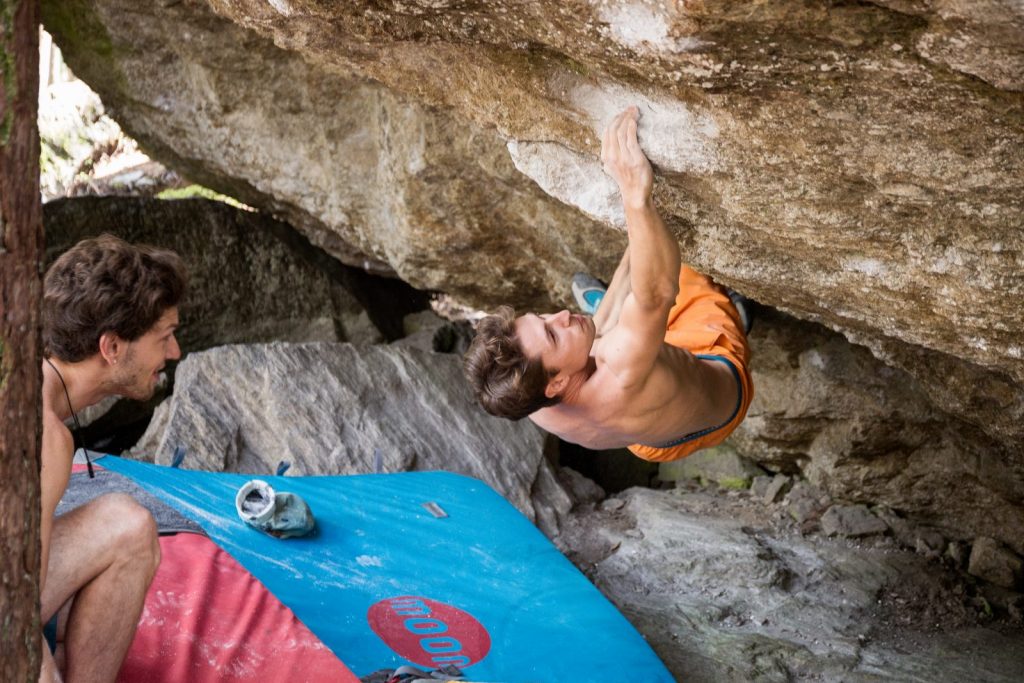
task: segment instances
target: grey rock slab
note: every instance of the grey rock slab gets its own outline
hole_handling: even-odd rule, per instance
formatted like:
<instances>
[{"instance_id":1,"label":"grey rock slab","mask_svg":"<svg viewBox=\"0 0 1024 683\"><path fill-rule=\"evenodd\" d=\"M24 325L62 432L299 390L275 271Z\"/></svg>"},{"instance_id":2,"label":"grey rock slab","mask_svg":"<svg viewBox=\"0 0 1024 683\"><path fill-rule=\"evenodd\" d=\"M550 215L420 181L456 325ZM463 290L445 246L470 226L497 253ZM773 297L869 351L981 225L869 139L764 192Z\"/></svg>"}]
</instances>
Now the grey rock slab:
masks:
<instances>
[{"instance_id":1,"label":"grey rock slab","mask_svg":"<svg viewBox=\"0 0 1024 683\"><path fill-rule=\"evenodd\" d=\"M569 510L573 502L543 454L544 434L528 421L512 422L488 416L473 403L456 356L388 346L359 346L343 343L276 344L223 346L190 355L179 365L174 396L160 405L152 423L130 455L168 465L178 447L185 450L184 468L264 474L274 472L280 461L291 462L290 475L347 474L420 470L446 470L475 477L489 484L547 533L555 534L559 518Z\"/></svg>"},{"instance_id":2,"label":"grey rock slab","mask_svg":"<svg viewBox=\"0 0 1024 683\"><path fill-rule=\"evenodd\" d=\"M958 683L964 680L1016 681L1023 670L1024 632L1001 633L983 628L954 628L909 641L890 631L875 616L884 588L920 582L926 595L942 595L942 569L916 553L858 547L846 541L782 534L754 527L737 512L706 495L633 488L619 495L622 506L615 510L608 501L597 509L572 513L559 539L572 552L581 547L589 576L642 633L679 681L920 681ZM593 548L604 548L604 557L594 557Z\"/></svg>"},{"instance_id":3,"label":"grey rock slab","mask_svg":"<svg viewBox=\"0 0 1024 683\"><path fill-rule=\"evenodd\" d=\"M783 495L788 491L792 484L791 477L777 473L771 480L765 488L762 498L767 503L774 503L780 500Z\"/></svg>"},{"instance_id":4,"label":"grey rock slab","mask_svg":"<svg viewBox=\"0 0 1024 683\"><path fill-rule=\"evenodd\" d=\"M763 499L768 488L774 479L766 475L760 475L754 477L751 482L750 491L751 496L758 499Z\"/></svg>"},{"instance_id":5,"label":"grey rock slab","mask_svg":"<svg viewBox=\"0 0 1024 683\"><path fill-rule=\"evenodd\" d=\"M888 527L885 522L876 516L864 505L833 505L826 510L821 518L821 527L823 532L828 535L836 535L852 537L859 537L885 533Z\"/></svg>"}]
</instances>

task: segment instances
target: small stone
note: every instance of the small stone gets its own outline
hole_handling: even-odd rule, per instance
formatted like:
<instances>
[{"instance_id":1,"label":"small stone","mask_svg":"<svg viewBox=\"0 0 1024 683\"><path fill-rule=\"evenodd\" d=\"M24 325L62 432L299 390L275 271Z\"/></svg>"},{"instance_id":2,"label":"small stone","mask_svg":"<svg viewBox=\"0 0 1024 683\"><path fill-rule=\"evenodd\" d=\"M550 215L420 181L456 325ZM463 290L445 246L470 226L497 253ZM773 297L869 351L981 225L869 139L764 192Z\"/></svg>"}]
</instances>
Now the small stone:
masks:
<instances>
[{"instance_id":1,"label":"small stone","mask_svg":"<svg viewBox=\"0 0 1024 683\"><path fill-rule=\"evenodd\" d=\"M609 498L600 503L599 508L603 511L617 511L621 509L625 506L625 501L620 498Z\"/></svg>"},{"instance_id":2,"label":"small stone","mask_svg":"<svg viewBox=\"0 0 1024 683\"><path fill-rule=\"evenodd\" d=\"M938 557L946 545L946 539L937 531L930 529L919 529L915 539L915 551L930 557Z\"/></svg>"},{"instance_id":3,"label":"small stone","mask_svg":"<svg viewBox=\"0 0 1024 683\"><path fill-rule=\"evenodd\" d=\"M1008 601L1007 608L1008 615L1013 621L1020 622L1024 621L1024 596L1017 596Z\"/></svg>"},{"instance_id":4,"label":"small stone","mask_svg":"<svg viewBox=\"0 0 1024 683\"><path fill-rule=\"evenodd\" d=\"M909 548L916 548L917 533L913 525L907 520L901 517L893 510L885 506L879 506L872 509L875 515L884 521L892 533L893 537L903 546Z\"/></svg>"},{"instance_id":5,"label":"small stone","mask_svg":"<svg viewBox=\"0 0 1024 683\"><path fill-rule=\"evenodd\" d=\"M789 503L789 512L793 519L801 524L811 519L820 512L820 508L815 501L809 501L804 499Z\"/></svg>"},{"instance_id":6,"label":"small stone","mask_svg":"<svg viewBox=\"0 0 1024 683\"><path fill-rule=\"evenodd\" d=\"M598 502L606 497L606 493L597 483L569 467L562 466L558 471L557 476L562 484L578 504Z\"/></svg>"},{"instance_id":7,"label":"small stone","mask_svg":"<svg viewBox=\"0 0 1024 683\"><path fill-rule=\"evenodd\" d=\"M823 532L830 536L835 535L850 537L860 537L884 533L888 528L885 522L870 512L865 505L832 505L824 514L821 519L821 524Z\"/></svg>"},{"instance_id":8,"label":"small stone","mask_svg":"<svg viewBox=\"0 0 1024 683\"><path fill-rule=\"evenodd\" d=\"M968 573L998 586L1010 589L1014 589L1024 576L1024 560L1014 552L1004 547L992 538L980 537L975 540L969 559Z\"/></svg>"},{"instance_id":9,"label":"small stone","mask_svg":"<svg viewBox=\"0 0 1024 683\"><path fill-rule=\"evenodd\" d=\"M778 474L773 478L763 494L763 500L767 503L775 503L790 489L792 480L789 476Z\"/></svg>"},{"instance_id":10,"label":"small stone","mask_svg":"<svg viewBox=\"0 0 1024 683\"><path fill-rule=\"evenodd\" d=\"M797 523L803 523L821 513L822 507L818 502L820 492L812 485L804 481L798 481L792 488L786 498L789 513Z\"/></svg>"},{"instance_id":11,"label":"small stone","mask_svg":"<svg viewBox=\"0 0 1024 683\"><path fill-rule=\"evenodd\" d=\"M950 558L956 568L961 569L965 566L968 557L966 545L961 542L956 541L951 541L946 550L946 556Z\"/></svg>"},{"instance_id":12,"label":"small stone","mask_svg":"<svg viewBox=\"0 0 1024 683\"><path fill-rule=\"evenodd\" d=\"M751 496L755 498L764 498L764 495L769 485L772 482L772 478L768 476L757 476L753 478L750 489Z\"/></svg>"}]
</instances>

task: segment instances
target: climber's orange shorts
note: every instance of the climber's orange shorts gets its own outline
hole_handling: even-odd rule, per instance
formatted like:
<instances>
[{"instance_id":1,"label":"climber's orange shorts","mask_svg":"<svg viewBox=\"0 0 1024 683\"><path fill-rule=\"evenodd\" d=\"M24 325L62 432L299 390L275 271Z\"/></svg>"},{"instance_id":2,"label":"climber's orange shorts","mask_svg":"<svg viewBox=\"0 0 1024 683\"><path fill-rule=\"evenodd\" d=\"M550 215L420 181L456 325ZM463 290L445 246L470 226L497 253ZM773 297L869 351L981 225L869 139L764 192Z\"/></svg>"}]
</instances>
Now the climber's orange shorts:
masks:
<instances>
[{"instance_id":1,"label":"climber's orange shorts","mask_svg":"<svg viewBox=\"0 0 1024 683\"><path fill-rule=\"evenodd\" d=\"M629 450L643 459L653 461L668 461L683 458L700 449L720 444L742 421L753 397L753 387L748 368L749 351L739 314L723 289L705 276L684 265L680 273L678 297L668 316L665 343L687 350L701 358L727 364L732 371L738 385L738 399L734 415L724 424L685 436L662 446L632 445Z\"/></svg>"}]
</instances>

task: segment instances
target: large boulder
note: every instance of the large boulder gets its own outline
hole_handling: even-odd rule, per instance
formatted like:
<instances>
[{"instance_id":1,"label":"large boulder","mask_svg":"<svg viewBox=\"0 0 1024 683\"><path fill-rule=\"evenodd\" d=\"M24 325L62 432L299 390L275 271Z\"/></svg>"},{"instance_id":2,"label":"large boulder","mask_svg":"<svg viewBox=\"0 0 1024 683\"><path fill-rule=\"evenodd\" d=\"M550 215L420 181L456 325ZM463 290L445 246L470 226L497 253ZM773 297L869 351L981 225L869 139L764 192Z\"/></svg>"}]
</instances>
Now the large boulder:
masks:
<instances>
[{"instance_id":1,"label":"large boulder","mask_svg":"<svg viewBox=\"0 0 1024 683\"><path fill-rule=\"evenodd\" d=\"M185 174L254 205L286 216L315 242L345 261L394 271L415 286L445 290L471 303L537 305L566 298L568 275L581 268L608 275L623 244L613 185L599 172L599 131L613 113L631 102L641 105L641 140L657 166L657 198L690 263L763 302L834 328L915 377L929 400L998 439L1020 441L1024 435L1023 271L1021 237L1024 184L1024 10L1013 0L833 3L792 0L747 6L724 2L645 3L632 0L473 3L440 1L323 3L306 0L198 0L140 5L122 0L46 0L43 17L75 71L97 89L120 123L151 152Z\"/></svg>"},{"instance_id":2,"label":"large boulder","mask_svg":"<svg viewBox=\"0 0 1024 683\"><path fill-rule=\"evenodd\" d=\"M528 421L511 422L487 416L473 402L457 356L386 345L360 347L344 343L278 344L225 346L190 355L178 366L174 396L158 408L148 431L132 450L132 456L167 465L181 455L183 468L270 474L284 461L290 464L289 474L349 474L443 469L475 477L489 484L550 535L557 532L559 518L568 512L572 501L544 454L544 435Z\"/></svg>"},{"instance_id":3,"label":"large boulder","mask_svg":"<svg viewBox=\"0 0 1024 683\"><path fill-rule=\"evenodd\" d=\"M180 307L181 325L176 335L184 353L222 344L273 341L347 341L367 343L379 341L383 335L359 300L367 295L357 291L355 277L372 280L378 288L388 284L359 271L348 280L318 265L315 250L288 226L259 213L236 208L222 202L204 199L163 200L150 198L86 197L49 201L44 208L44 223L47 236L47 262L51 261L80 240L109 232L132 243L144 243L174 250L183 258L189 273L189 293ZM383 328L401 327L402 297L396 295L391 314L387 309L379 319Z\"/></svg>"}]
</instances>

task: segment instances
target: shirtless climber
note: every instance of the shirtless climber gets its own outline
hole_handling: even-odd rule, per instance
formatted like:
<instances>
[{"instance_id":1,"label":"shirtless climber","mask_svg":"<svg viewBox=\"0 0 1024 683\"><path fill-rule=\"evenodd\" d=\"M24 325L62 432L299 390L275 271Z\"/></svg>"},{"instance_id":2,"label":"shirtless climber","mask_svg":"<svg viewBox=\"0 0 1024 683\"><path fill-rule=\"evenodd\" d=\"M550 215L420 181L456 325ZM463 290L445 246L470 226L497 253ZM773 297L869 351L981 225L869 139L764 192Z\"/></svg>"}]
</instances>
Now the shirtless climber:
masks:
<instances>
[{"instance_id":1,"label":"shirtless climber","mask_svg":"<svg viewBox=\"0 0 1024 683\"><path fill-rule=\"evenodd\" d=\"M46 639L41 641L43 660L40 681L114 681L134 635L146 594L160 559L156 525L149 512L126 494L102 495L70 512L55 517L55 510L70 480L76 438L64 423L70 419L77 425L77 411L113 394L145 401L153 395L159 372L167 361L181 357L174 333L178 320L177 306L187 282L179 256L169 251L134 246L109 235L81 242L64 254L49 268L44 282L43 316L44 351L42 396L41 541L40 608Z\"/></svg>"},{"instance_id":2,"label":"shirtless climber","mask_svg":"<svg viewBox=\"0 0 1024 683\"><path fill-rule=\"evenodd\" d=\"M481 321L464 361L466 374L483 408L491 414L516 420L527 416L543 429L563 439L593 449L628 448L639 457L654 461L674 460L722 442L743 419L754 393L747 368L749 355L741 314L721 287L681 263L679 247L654 208L652 199L653 171L637 140L638 109L631 107L614 118L603 136L602 163L619 187L625 209L629 245L593 317L568 312L516 316L508 306Z\"/></svg>"}]
</instances>

